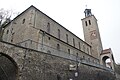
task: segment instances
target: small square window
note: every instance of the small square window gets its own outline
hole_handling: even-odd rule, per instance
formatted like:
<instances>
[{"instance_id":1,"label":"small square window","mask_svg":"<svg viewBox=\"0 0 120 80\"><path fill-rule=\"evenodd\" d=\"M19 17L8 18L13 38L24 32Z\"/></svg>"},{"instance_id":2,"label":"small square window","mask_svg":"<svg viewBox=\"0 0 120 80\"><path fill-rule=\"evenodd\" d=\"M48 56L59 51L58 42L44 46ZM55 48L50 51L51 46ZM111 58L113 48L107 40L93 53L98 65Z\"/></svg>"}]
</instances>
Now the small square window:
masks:
<instances>
[{"instance_id":1,"label":"small square window","mask_svg":"<svg viewBox=\"0 0 120 80\"><path fill-rule=\"evenodd\" d=\"M13 42L13 39L11 39L11 42Z\"/></svg>"}]
</instances>

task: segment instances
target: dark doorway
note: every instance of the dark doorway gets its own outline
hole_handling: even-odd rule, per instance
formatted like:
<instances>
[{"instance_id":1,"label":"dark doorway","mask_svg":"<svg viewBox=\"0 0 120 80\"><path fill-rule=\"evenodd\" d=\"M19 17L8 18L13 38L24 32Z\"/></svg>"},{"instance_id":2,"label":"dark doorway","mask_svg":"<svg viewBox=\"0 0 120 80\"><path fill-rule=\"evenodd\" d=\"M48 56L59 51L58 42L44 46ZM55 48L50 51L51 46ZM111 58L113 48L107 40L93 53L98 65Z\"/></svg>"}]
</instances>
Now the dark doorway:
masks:
<instances>
[{"instance_id":1,"label":"dark doorway","mask_svg":"<svg viewBox=\"0 0 120 80\"><path fill-rule=\"evenodd\" d=\"M0 53L0 80L16 80L17 78L18 70L17 65L12 58L5 54Z\"/></svg>"}]
</instances>

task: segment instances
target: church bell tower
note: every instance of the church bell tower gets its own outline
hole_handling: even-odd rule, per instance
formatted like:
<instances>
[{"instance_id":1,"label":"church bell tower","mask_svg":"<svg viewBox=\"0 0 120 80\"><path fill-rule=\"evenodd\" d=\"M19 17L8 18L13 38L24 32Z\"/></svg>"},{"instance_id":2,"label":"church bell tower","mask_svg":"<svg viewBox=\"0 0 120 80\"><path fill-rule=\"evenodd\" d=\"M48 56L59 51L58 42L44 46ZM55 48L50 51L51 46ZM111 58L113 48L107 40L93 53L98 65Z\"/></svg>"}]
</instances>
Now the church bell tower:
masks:
<instances>
[{"instance_id":1,"label":"church bell tower","mask_svg":"<svg viewBox=\"0 0 120 80\"><path fill-rule=\"evenodd\" d=\"M93 14L91 13L91 9L85 9L84 14L85 12L85 18L82 19L82 21L84 36L85 42L86 42L92 46L92 54L91 55L99 59L100 59L100 55L103 49L101 40L98 26L97 21L97 20Z\"/></svg>"}]
</instances>

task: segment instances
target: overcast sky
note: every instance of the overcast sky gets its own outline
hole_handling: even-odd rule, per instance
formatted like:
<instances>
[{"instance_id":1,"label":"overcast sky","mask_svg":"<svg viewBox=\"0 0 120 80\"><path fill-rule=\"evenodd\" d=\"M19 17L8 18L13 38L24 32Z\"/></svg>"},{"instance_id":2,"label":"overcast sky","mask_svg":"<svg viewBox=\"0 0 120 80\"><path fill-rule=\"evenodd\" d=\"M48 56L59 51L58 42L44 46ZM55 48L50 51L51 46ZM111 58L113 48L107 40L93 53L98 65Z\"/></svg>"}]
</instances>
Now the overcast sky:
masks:
<instances>
[{"instance_id":1,"label":"overcast sky","mask_svg":"<svg viewBox=\"0 0 120 80\"><path fill-rule=\"evenodd\" d=\"M119 49L120 41L120 21L120 0L1 0L0 3L0 8L2 8L15 11L20 13L30 6L31 5L33 5L46 14L65 27L82 39L84 40L83 33L82 24L81 19L84 18L84 11L86 7L92 9L92 14L94 14L98 21L98 24L100 32L103 45L104 49L109 48L111 48L113 52L114 58L116 63L120 63L120 52L119 54L120 48Z\"/></svg>"}]
</instances>

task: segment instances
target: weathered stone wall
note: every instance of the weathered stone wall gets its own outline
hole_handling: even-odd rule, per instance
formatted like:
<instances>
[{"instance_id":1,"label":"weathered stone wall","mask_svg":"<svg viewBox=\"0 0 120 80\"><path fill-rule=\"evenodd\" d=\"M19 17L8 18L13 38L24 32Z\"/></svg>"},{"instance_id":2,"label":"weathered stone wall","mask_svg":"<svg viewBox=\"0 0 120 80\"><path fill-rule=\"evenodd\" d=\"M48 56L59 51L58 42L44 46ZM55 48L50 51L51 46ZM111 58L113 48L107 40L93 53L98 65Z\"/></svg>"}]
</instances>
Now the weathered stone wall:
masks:
<instances>
[{"instance_id":1,"label":"weathered stone wall","mask_svg":"<svg viewBox=\"0 0 120 80\"><path fill-rule=\"evenodd\" d=\"M60 57L54 56L53 55L41 52L30 49L25 48L18 46L6 43L7 42L0 42L0 53L6 54L12 58L17 63L18 69L18 79L21 80L67 80L71 79L76 80L114 80L114 75L108 71L94 67L83 64L79 64L78 69L74 71L70 71L69 69L69 65L72 64L72 65L76 65L76 62L71 60ZM78 76L76 78L75 76L75 72L78 72Z\"/></svg>"},{"instance_id":2,"label":"weathered stone wall","mask_svg":"<svg viewBox=\"0 0 120 80\"><path fill-rule=\"evenodd\" d=\"M116 80L120 80L120 74L116 73Z\"/></svg>"}]
</instances>

